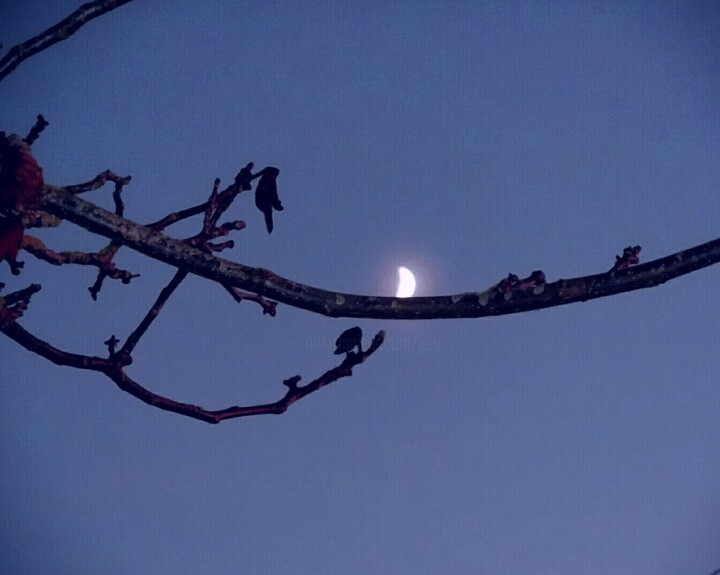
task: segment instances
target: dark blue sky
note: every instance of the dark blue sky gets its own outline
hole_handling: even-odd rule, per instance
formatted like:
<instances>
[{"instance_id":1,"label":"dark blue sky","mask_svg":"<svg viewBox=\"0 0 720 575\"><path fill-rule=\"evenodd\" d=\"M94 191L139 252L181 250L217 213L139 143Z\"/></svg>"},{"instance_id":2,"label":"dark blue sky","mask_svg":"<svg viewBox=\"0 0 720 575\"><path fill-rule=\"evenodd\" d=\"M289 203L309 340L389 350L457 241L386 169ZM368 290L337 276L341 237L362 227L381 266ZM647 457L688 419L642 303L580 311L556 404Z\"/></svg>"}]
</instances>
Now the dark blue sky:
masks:
<instances>
[{"instance_id":1,"label":"dark blue sky","mask_svg":"<svg viewBox=\"0 0 720 575\"><path fill-rule=\"evenodd\" d=\"M282 380L299 373L307 382L335 364L331 344L340 331L358 322L368 336L384 328L388 341L355 375L304 399L283 415L243 419L212 426L150 408L97 375L57 367L0 339L2 450L0 571L11 573L347 573L436 573L703 575L720 566L720 297L720 268L713 267L649 290L539 312L479 320L407 322L332 320L283 306L269 319L252 303L235 304L220 287L199 278L187 279L141 342L128 373L155 392L212 408L278 400ZM138 0L86 26L70 39L29 60L0 84L0 130L25 134L39 112L51 123L33 149L48 182L61 185L86 181L105 169L134 176L125 193L126 216L144 223L206 199L217 176L227 185L246 162L280 167L279 190L284 206L269 237L250 193L239 197L228 216L248 221L228 257L320 288L392 296L399 264L415 270L422 296L484 289L508 274L544 270L549 280L606 271L625 245L641 244L644 262L720 236L720 5L716 2L309 2L303 3L165 2ZM174 272L125 249L116 262L143 275L128 286L107 282L96 303L87 296L95 275L88 269L48 266L26 254L23 274L15 279L1 263L0 278L11 289L43 283L21 325L69 351L102 355L108 336L127 337ZM26 0L0 2L0 40L6 49L57 22L77 7L78 2ZM97 249L106 243L68 224L41 236L54 249ZM87 198L110 207L110 188ZM182 237L198 230L185 224L169 231Z\"/></svg>"}]
</instances>

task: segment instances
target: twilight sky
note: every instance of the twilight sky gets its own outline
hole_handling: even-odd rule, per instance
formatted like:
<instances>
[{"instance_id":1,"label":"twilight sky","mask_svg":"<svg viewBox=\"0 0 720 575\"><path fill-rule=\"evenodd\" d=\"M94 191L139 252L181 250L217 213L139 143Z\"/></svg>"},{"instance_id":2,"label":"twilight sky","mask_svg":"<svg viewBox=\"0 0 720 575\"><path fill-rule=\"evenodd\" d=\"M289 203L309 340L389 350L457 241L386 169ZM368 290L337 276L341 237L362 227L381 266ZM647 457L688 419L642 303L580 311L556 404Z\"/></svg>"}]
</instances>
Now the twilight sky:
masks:
<instances>
[{"instance_id":1,"label":"twilight sky","mask_svg":"<svg viewBox=\"0 0 720 575\"><path fill-rule=\"evenodd\" d=\"M323 318L282 305L271 319L252 303L235 304L219 286L194 276L185 281L140 343L128 373L155 392L211 408L280 399L283 379L300 373L306 383L337 363L331 344L342 329L361 324L367 337L386 329L387 343L348 378L298 402L284 415L233 420L213 426L148 407L98 375L57 367L0 337L0 465L0 572L22 574L269 573L417 574L706 575L720 566L720 267L715 266L649 290L521 315L476 320L399 322ZM227 185L247 162L280 167L279 194L285 206L270 237L249 193L240 196L227 216L248 222L225 257L319 287L356 293L393 295L399 264L417 272L419 296L485 289L512 271L522 276L541 268L550 280L606 271L625 245L641 244L644 262L720 236L720 5L717 1L615 2L262 2L137 0L87 25L70 39L27 61L0 84L0 129L25 135L39 112L51 123L33 148L49 184L85 182L106 168L134 178L125 192L126 216L143 223L205 200L217 176ZM128 337L174 270L124 249L116 263L143 275L127 286L107 281L97 303L86 292L96 276L90 269L50 266L23 253L26 266L17 279L0 263L0 278L11 292L34 282L43 284L21 324L67 351L103 355L108 336ZM78 8L76 1L6 0L0 2L0 40L6 49L40 32ZM40 236L54 249L98 250L106 242L68 224ZM110 208L110 187L85 197ZM168 230L180 238L198 230L195 221Z\"/></svg>"}]
</instances>

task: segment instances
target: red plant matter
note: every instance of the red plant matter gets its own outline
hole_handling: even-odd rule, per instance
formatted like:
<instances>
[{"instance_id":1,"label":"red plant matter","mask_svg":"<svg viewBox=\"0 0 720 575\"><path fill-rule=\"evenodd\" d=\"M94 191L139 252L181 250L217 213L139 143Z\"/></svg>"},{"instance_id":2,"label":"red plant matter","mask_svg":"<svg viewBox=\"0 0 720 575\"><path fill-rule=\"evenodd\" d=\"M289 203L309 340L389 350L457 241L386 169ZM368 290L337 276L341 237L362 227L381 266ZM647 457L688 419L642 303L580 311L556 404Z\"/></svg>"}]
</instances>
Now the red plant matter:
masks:
<instances>
[{"instance_id":1,"label":"red plant matter","mask_svg":"<svg viewBox=\"0 0 720 575\"><path fill-rule=\"evenodd\" d=\"M519 281L519 277L516 274L510 273L507 277L502 280L495 286L496 290L500 293L507 293L511 291L513 287Z\"/></svg>"},{"instance_id":2,"label":"red plant matter","mask_svg":"<svg viewBox=\"0 0 720 575\"><path fill-rule=\"evenodd\" d=\"M629 246L624 249L622 256L616 256L616 261L613 267L610 271L615 271L625 269L640 262L638 255L642 248L638 245L636 246Z\"/></svg>"},{"instance_id":3,"label":"red plant matter","mask_svg":"<svg viewBox=\"0 0 720 575\"><path fill-rule=\"evenodd\" d=\"M33 156L27 143L14 133L6 137L3 133L0 142L0 210L13 209L22 212L28 209L36 209L41 206L44 183L42 169Z\"/></svg>"},{"instance_id":4,"label":"red plant matter","mask_svg":"<svg viewBox=\"0 0 720 575\"><path fill-rule=\"evenodd\" d=\"M22 223L19 219L9 218L0 218L0 262L4 260L8 261L12 275L18 275L24 264L16 259L23 239L24 229Z\"/></svg>"},{"instance_id":5,"label":"red plant matter","mask_svg":"<svg viewBox=\"0 0 720 575\"><path fill-rule=\"evenodd\" d=\"M541 270L535 270L529 277L522 279L518 279L511 287L512 291L523 291L536 288L537 287L545 285L547 283L545 275Z\"/></svg>"}]
</instances>

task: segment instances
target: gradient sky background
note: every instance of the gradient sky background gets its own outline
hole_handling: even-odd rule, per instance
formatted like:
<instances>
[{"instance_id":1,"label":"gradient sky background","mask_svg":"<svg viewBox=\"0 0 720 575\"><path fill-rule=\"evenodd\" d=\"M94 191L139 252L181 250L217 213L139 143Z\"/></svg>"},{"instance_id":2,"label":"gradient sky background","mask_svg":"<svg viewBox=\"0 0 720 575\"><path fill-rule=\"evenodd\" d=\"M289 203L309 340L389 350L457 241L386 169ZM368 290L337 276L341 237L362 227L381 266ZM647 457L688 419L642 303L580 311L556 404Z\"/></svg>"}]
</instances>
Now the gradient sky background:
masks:
<instances>
[{"instance_id":1,"label":"gradient sky background","mask_svg":"<svg viewBox=\"0 0 720 575\"><path fill-rule=\"evenodd\" d=\"M415 573L706 575L720 565L720 265L648 290L532 313L479 320L404 322L328 319L282 305L271 319L252 303L235 304L219 286L193 276L186 280L141 342L128 373L153 391L210 408L278 400L284 378L300 373L306 383L336 364L331 345L341 330L359 323L369 338L383 328L388 342L350 377L295 404L285 415L239 419L213 426L150 408L95 374L57 367L1 337L0 572L21 574L238 573ZM417 272L420 296L484 289L508 274L543 269L550 281L606 271L625 245L640 244L645 262L720 236L720 6L719 2L259 2L138 0L90 23L75 36L24 63L0 84L0 129L25 135L40 112L51 124L33 148L48 182L61 185L87 181L106 168L134 177L125 194L126 216L144 223L205 200L218 176L226 186L247 162L280 167L279 192L285 207L269 237L250 194L241 195L227 216L248 221L225 257L319 287L357 293L394 295L398 264ZM124 249L116 262L143 275L128 286L107 281L97 303L89 298L92 269L49 266L24 253L26 267L16 279L0 264L7 291L43 283L21 325L68 351L104 355L108 336L127 337L174 271ZM80 1L13 0L0 2L0 40L7 49L64 18ZM41 236L55 249L99 249L105 241L67 224ZM110 187L85 197L110 207ZM179 237L197 231L197 220L169 231Z\"/></svg>"}]
</instances>

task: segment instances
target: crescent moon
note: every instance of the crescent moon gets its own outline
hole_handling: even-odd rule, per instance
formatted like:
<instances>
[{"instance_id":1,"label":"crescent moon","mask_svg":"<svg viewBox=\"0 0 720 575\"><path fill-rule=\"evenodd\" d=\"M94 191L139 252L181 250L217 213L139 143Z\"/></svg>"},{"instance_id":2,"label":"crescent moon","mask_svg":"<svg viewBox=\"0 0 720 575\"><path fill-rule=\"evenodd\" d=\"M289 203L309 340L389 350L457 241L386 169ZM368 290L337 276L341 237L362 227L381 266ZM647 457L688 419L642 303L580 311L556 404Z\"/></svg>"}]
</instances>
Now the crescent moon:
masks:
<instances>
[{"instance_id":1,"label":"crescent moon","mask_svg":"<svg viewBox=\"0 0 720 575\"><path fill-rule=\"evenodd\" d=\"M396 294L396 297L401 298L412 297L415 291L416 285L416 281L414 275L408 268L402 266L398 268L399 282Z\"/></svg>"}]
</instances>

